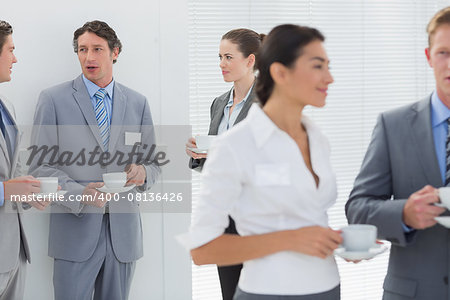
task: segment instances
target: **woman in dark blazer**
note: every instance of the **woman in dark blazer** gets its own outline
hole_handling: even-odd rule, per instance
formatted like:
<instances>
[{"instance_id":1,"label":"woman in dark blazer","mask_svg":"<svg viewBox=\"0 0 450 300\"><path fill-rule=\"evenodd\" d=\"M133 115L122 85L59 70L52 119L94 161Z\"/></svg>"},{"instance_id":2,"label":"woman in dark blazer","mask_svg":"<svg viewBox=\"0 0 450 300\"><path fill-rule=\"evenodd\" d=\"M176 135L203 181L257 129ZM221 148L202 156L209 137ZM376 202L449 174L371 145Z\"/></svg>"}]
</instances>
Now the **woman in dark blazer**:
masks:
<instances>
[{"instance_id":1,"label":"woman in dark blazer","mask_svg":"<svg viewBox=\"0 0 450 300\"><path fill-rule=\"evenodd\" d=\"M211 120L208 135L219 135L244 119L247 115L252 103L256 101L254 88L256 63L257 59L256 56L264 36L248 29L234 29L222 36L219 49L220 68L225 82L233 82L233 87L229 91L214 99L210 111ZM243 264L223 267L218 267L219 276L223 298L225 300L231 300L235 292ZM201 171L208 154L195 153L189 149L197 148L194 137L191 137L186 144L186 153L190 156L189 167L197 171ZM224 233L237 234L233 220L230 217L230 224Z\"/></svg>"}]
</instances>

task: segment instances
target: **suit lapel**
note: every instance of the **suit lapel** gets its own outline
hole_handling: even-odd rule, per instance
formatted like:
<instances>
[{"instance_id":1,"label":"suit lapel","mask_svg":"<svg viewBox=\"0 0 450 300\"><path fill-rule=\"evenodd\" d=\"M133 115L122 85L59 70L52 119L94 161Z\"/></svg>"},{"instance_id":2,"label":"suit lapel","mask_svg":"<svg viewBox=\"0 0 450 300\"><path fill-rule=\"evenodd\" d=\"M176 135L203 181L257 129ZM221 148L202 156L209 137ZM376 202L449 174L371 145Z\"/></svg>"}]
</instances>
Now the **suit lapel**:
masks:
<instances>
[{"instance_id":1,"label":"suit lapel","mask_svg":"<svg viewBox=\"0 0 450 300\"><path fill-rule=\"evenodd\" d=\"M110 151L115 148L123 125L125 125L123 120L125 115L126 105L126 97L116 82L114 86L113 104L111 124L110 138L109 147Z\"/></svg>"},{"instance_id":2,"label":"suit lapel","mask_svg":"<svg viewBox=\"0 0 450 300\"><path fill-rule=\"evenodd\" d=\"M22 135L23 133L19 131L18 127L15 124L16 133L17 131L15 145L15 150L13 154L12 164L11 171L11 178L13 178L17 167L19 158L20 150L19 148L21 139L22 139Z\"/></svg>"},{"instance_id":3,"label":"suit lapel","mask_svg":"<svg viewBox=\"0 0 450 300\"><path fill-rule=\"evenodd\" d=\"M6 109L9 117L12 121L15 132L15 137L16 137L14 141L12 141L14 144L14 150L12 154L11 161L11 177L12 179L17 166L19 155L20 150L19 148L21 139L23 134L19 129L16 122L14 114L11 114L10 110L7 108Z\"/></svg>"},{"instance_id":4,"label":"suit lapel","mask_svg":"<svg viewBox=\"0 0 450 300\"><path fill-rule=\"evenodd\" d=\"M88 125L99 145L104 151L103 144L95 115L92 103L86 88L82 79L81 75L75 79L73 85L74 90L75 90L73 94L76 101L79 106L82 113Z\"/></svg>"},{"instance_id":5,"label":"suit lapel","mask_svg":"<svg viewBox=\"0 0 450 300\"><path fill-rule=\"evenodd\" d=\"M219 126L223 116L225 106L227 105L230 96L231 90L225 94L217 98L216 100L218 103L215 110L212 112L210 128L209 135L217 135Z\"/></svg>"},{"instance_id":6,"label":"suit lapel","mask_svg":"<svg viewBox=\"0 0 450 300\"><path fill-rule=\"evenodd\" d=\"M423 168L424 174L426 174L428 181L432 186L438 187L443 185L435 149L432 129L431 124L431 108L430 97L428 97L417 103L413 108L411 115L408 117L412 128L411 133L413 137L414 147L418 153L418 158L421 162Z\"/></svg>"},{"instance_id":7,"label":"suit lapel","mask_svg":"<svg viewBox=\"0 0 450 300\"><path fill-rule=\"evenodd\" d=\"M6 142L2 134L0 134L0 148L3 153L3 154L6 159L6 160L10 167L11 166L11 162L9 153L7 147Z\"/></svg>"}]
</instances>

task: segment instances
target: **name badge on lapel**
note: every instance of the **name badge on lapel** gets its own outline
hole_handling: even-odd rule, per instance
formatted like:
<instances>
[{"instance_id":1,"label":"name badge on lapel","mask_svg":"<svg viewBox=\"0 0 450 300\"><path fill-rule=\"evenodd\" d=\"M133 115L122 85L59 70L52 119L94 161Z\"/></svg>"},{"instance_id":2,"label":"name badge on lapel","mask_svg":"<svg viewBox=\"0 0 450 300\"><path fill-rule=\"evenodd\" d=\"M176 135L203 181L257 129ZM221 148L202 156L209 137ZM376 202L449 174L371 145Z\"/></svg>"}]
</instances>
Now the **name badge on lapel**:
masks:
<instances>
[{"instance_id":1,"label":"name badge on lapel","mask_svg":"<svg viewBox=\"0 0 450 300\"><path fill-rule=\"evenodd\" d=\"M141 144L141 133L139 132L125 132L125 145L128 146L134 146L136 143Z\"/></svg>"}]
</instances>

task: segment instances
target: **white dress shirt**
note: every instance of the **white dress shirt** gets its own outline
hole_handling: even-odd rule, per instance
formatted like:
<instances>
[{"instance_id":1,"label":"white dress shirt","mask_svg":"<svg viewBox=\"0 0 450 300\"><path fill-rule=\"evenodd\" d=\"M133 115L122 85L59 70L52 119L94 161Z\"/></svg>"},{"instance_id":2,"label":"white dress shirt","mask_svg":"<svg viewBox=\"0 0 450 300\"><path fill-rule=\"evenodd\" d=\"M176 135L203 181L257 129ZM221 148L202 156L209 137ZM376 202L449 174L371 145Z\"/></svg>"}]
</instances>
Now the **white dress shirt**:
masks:
<instances>
[{"instance_id":1,"label":"white dress shirt","mask_svg":"<svg viewBox=\"0 0 450 300\"><path fill-rule=\"evenodd\" d=\"M312 166L320 180L318 188L313 176L307 167L297 144L287 133L279 129L268 117L257 104L253 104L246 119L216 139L210 149L202 174L202 187L199 201L193 214L192 222L189 234L184 237L184 242L191 250L209 242L223 234L228 225L228 214L234 219L238 233L242 236L255 235L316 225L328 227L327 209L335 203L337 194L335 177L330 164L330 153L328 141L310 119L303 115L302 123L307 130ZM339 276L337 266L333 256L324 259L290 251L285 251L244 262L244 266L240 276L239 287L246 292L260 294L289 295L303 295L324 292L332 289L339 284Z\"/></svg>"}]
</instances>

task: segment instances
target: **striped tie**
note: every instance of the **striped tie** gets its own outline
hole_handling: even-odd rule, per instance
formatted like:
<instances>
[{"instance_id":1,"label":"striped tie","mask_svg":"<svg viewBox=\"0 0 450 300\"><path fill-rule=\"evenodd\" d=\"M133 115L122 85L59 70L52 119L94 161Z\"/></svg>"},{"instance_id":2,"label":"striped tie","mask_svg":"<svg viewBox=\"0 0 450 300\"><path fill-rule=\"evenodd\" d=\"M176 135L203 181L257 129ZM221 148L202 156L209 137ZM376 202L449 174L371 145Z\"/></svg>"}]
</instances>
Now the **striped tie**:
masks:
<instances>
[{"instance_id":1,"label":"striped tie","mask_svg":"<svg viewBox=\"0 0 450 300\"><path fill-rule=\"evenodd\" d=\"M3 121L2 113L2 109L0 107L0 127L2 134L6 141L6 130L5 125Z\"/></svg>"},{"instance_id":2,"label":"striped tie","mask_svg":"<svg viewBox=\"0 0 450 300\"><path fill-rule=\"evenodd\" d=\"M445 182L445 186L449 186L450 180L450 118L448 118L447 121L448 128L448 132L446 142L446 165Z\"/></svg>"},{"instance_id":3,"label":"striped tie","mask_svg":"<svg viewBox=\"0 0 450 300\"><path fill-rule=\"evenodd\" d=\"M11 145L9 138L3 118L2 114L5 114L6 116L6 112L2 112L1 103L0 106L0 128L6 144L10 156L12 159L13 153Z\"/></svg>"},{"instance_id":4,"label":"striped tie","mask_svg":"<svg viewBox=\"0 0 450 300\"><path fill-rule=\"evenodd\" d=\"M110 129L108 116L104 102L104 98L107 94L106 90L102 88L97 91L94 96L96 100L96 104L95 109L96 119L98 123L100 134L103 144L105 151L108 151L108 146L110 133Z\"/></svg>"}]
</instances>

